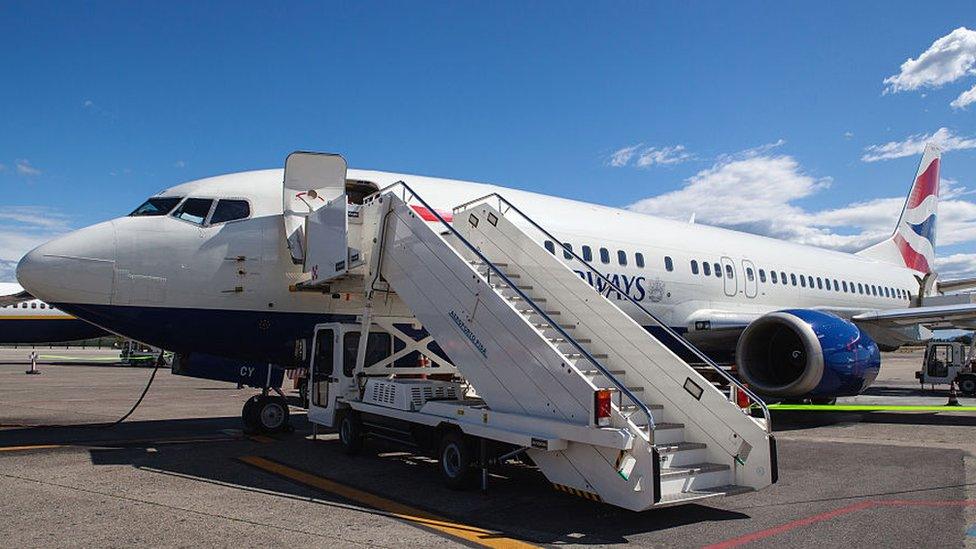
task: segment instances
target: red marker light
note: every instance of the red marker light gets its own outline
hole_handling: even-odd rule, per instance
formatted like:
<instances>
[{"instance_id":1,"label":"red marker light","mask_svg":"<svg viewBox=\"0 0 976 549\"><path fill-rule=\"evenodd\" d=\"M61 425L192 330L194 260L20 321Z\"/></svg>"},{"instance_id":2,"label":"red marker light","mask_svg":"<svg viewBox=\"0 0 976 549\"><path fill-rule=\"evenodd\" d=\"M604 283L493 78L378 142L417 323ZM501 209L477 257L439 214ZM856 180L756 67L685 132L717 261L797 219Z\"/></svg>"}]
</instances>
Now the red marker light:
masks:
<instances>
[{"instance_id":1,"label":"red marker light","mask_svg":"<svg viewBox=\"0 0 976 549\"><path fill-rule=\"evenodd\" d=\"M608 389L599 389L594 394L594 402L595 422L598 427L610 426L611 422L611 415L612 411L611 400L612 392Z\"/></svg>"}]
</instances>

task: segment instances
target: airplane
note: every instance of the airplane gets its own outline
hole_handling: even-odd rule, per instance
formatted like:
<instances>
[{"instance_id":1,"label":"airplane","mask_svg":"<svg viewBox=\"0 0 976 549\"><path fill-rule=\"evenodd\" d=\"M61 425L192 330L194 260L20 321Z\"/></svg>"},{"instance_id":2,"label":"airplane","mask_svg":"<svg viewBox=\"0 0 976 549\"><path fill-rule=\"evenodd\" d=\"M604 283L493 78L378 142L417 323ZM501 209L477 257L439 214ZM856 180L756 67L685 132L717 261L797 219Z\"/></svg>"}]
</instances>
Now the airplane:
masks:
<instances>
[{"instance_id":1,"label":"airplane","mask_svg":"<svg viewBox=\"0 0 976 549\"><path fill-rule=\"evenodd\" d=\"M106 331L68 314L45 302L34 298L19 285L11 283L0 283L0 344L23 344L63 342L95 338L108 335Z\"/></svg>"},{"instance_id":2,"label":"airplane","mask_svg":"<svg viewBox=\"0 0 976 549\"><path fill-rule=\"evenodd\" d=\"M667 343L669 335L646 323L636 301L676 332L714 356L733 362L739 376L760 394L770 398L825 400L862 393L875 379L880 369L880 349L891 349L926 338L928 328L971 327L976 317L976 304L925 306L922 300L946 288L958 290L976 286L976 279L939 283L933 270L941 150L927 146L899 219L888 238L853 255L710 226L668 220L626 210L487 184L351 168L343 173L350 217L367 196L404 180L434 208L413 206L422 219L434 225L450 220L453 206L497 192L549 231L557 241L540 238L538 243L571 265L579 257L609 277L611 285L580 269L576 273ZM103 329L182 354L196 353L285 365L293 362L297 341L308 341L317 322L356 322L363 305L361 294L337 291L313 293L293 291L309 274L303 271L300 233L289 220L284 170L272 169L228 174L188 182L160 191L128 215L68 233L27 253L17 266L17 279L32 294ZM412 316L395 298L385 301L377 315Z\"/></svg>"}]
</instances>

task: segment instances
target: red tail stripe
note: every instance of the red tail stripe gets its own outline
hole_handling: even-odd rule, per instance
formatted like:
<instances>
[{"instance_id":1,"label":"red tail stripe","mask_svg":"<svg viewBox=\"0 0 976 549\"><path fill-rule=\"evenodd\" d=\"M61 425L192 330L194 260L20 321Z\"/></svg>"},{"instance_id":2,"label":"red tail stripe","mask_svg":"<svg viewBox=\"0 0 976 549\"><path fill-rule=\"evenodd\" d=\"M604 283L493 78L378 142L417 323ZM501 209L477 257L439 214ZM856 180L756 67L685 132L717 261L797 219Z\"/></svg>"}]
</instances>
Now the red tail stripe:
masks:
<instances>
[{"instance_id":1,"label":"red tail stripe","mask_svg":"<svg viewBox=\"0 0 976 549\"><path fill-rule=\"evenodd\" d=\"M908 200L907 208L911 209L916 207L924 201L928 196L937 195L939 187L939 170L940 158L934 158L924 172L918 176L914 184Z\"/></svg>"},{"instance_id":2,"label":"red tail stripe","mask_svg":"<svg viewBox=\"0 0 976 549\"><path fill-rule=\"evenodd\" d=\"M924 255L915 250L900 234L896 234L894 240L899 249L905 263L906 267L925 273L931 272L927 260Z\"/></svg>"}]
</instances>

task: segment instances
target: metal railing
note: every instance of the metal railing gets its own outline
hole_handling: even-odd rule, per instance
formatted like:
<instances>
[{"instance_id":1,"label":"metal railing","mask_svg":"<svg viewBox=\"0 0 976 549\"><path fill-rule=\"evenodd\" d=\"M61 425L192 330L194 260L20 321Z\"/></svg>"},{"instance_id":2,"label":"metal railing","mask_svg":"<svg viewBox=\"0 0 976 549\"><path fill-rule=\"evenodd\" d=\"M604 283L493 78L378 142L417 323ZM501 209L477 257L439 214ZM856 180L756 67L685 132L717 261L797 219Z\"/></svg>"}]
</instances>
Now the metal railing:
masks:
<instances>
[{"instance_id":1,"label":"metal railing","mask_svg":"<svg viewBox=\"0 0 976 549\"><path fill-rule=\"evenodd\" d=\"M660 319L588 262L533 220L513 204L497 193L493 193L469 201L455 207L452 213L456 213L473 205L495 198L499 201L498 210L503 216L510 210L515 212L523 219L560 247L564 255L569 254L589 271L605 282L607 286L639 308L650 319L704 363L716 372L738 391L746 395L752 403L760 408L765 420L765 428L768 434L772 432L770 412L765 402L740 381L732 376L696 347ZM729 398L735 405L735 391L730 391Z\"/></svg>"},{"instance_id":2,"label":"metal railing","mask_svg":"<svg viewBox=\"0 0 976 549\"><path fill-rule=\"evenodd\" d=\"M653 415L649 407L644 403L603 365L586 349L569 334L554 320L533 300L527 295L497 266L457 231L455 227L444 219L441 214L430 205L415 191L403 181L399 181L376 192L364 201L368 203L381 197L386 194L393 194L395 187L401 187L404 193L399 197L405 204L409 204L410 199L415 199L449 231L465 248L471 252L493 272L526 303L569 343L591 364L615 386L621 395L631 401L647 418L648 422L647 427L649 436L655 425Z\"/></svg>"}]
</instances>

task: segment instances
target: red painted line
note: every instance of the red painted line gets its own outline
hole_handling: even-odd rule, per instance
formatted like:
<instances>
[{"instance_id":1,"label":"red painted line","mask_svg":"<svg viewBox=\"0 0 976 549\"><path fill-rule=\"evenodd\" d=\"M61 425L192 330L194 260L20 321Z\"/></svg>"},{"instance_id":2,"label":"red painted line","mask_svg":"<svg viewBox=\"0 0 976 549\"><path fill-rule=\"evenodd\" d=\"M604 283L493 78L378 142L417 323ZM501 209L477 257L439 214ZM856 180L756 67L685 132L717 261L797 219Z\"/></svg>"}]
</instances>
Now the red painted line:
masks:
<instances>
[{"instance_id":1,"label":"red painted line","mask_svg":"<svg viewBox=\"0 0 976 549\"><path fill-rule=\"evenodd\" d=\"M831 520L844 515L870 508L889 506L893 507L904 506L929 507L957 507L976 506L976 500L871 500L853 504L830 511L791 521L778 526L750 533L713 544L704 546L703 549L728 549L741 546L762 539L778 535L802 527Z\"/></svg>"}]
</instances>

